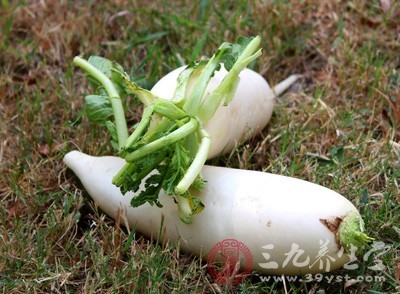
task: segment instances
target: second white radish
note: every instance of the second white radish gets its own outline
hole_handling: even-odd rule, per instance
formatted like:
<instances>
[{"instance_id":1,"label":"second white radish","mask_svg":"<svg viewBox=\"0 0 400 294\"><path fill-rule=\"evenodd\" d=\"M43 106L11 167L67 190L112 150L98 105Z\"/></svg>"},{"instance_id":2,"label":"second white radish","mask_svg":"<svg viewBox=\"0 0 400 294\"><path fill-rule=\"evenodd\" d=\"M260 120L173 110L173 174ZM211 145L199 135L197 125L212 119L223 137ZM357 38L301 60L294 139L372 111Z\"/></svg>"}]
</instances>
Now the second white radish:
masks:
<instances>
[{"instance_id":1,"label":"second white radish","mask_svg":"<svg viewBox=\"0 0 400 294\"><path fill-rule=\"evenodd\" d=\"M208 155L208 159L230 152L240 144L246 140L257 134L267 125L271 118L275 103L275 99L291 86L301 75L292 75L277 85L272 89L264 78L256 72L250 69L245 68L239 75L240 81L233 100L226 106L220 106L212 119L206 123L204 127L211 137L211 148ZM169 73L158 81L154 86L151 91L154 95L167 100L173 99L179 74L184 70L186 66L182 66ZM228 73L222 65L221 69L217 71L210 81L206 91L211 92L215 90ZM197 79L191 78L187 87L186 92L190 92Z\"/></svg>"}]
</instances>

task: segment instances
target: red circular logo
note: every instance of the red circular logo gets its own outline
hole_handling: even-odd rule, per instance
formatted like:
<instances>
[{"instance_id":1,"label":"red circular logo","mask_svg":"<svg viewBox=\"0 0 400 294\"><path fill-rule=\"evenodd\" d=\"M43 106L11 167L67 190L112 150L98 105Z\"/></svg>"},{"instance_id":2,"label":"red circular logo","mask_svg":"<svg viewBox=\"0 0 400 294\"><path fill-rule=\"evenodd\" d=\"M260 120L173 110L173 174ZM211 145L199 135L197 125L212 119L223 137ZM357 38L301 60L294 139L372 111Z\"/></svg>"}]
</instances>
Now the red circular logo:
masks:
<instances>
[{"instance_id":1,"label":"red circular logo","mask_svg":"<svg viewBox=\"0 0 400 294\"><path fill-rule=\"evenodd\" d=\"M207 260L207 268L210 275L217 284L224 285L235 285L241 283L249 274L252 270L253 262L253 257L248 247L243 243L234 239L224 239L216 244L209 252Z\"/></svg>"}]
</instances>

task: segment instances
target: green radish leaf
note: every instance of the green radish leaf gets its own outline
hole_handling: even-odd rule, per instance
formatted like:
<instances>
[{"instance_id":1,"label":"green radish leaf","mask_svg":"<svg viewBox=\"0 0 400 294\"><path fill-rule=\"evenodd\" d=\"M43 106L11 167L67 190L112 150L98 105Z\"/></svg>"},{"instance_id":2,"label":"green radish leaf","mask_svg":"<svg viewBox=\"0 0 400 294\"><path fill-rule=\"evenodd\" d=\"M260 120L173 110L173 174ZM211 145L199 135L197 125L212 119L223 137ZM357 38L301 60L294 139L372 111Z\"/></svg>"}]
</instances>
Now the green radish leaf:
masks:
<instances>
[{"instance_id":1,"label":"green radish leaf","mask_svg":"<svg viewBox=\"0 0 400 294\"><path fill-rule=\"evenodd\" d=\"M226 51L222 57L223 63L224 61L224 66L227 71L230 71L238 59L239 57L254 38L252 37L245 37L243 36L238 38L236 44L231 45L227 51Z\"/></svg>"},{"instance_id":2,"label":"green radish leaf","mask_svg":"<svg viewBox=\"0 0 400 294\"><path fill-rule=\"evenodd\" d=\"M165 192L169 195L174 195L176 186L183 177L190 164L192 160L188 155L188 153L181 141L176 143L174 147L174 152L171 159L167 169L166 170L164 180L162 185Z\"/></svg>"},{"instance_id":3,"label":"green radish leaf","mask_svg":"<svg viewBox=\"0 0 400 294\"><path fill-rule=\"evenodd\" d=\"M237 40L237 44L241 47L242 51L247 47L254 38L255 37L251 37L240 36Z\"/></svg>"},{"instance_id":4,"label":"green radish leaf","mask_svg":"<svg viewBox=\"0 0 400 294\"><path fill-rule=\"evenodd\" d=\"M147 180L152 182L152 184L148 184L144 190L138 195L132 198L131 200L131 204L133 207L137 207L142 205L146 203L148 203L153 206L154 205L159 206L157 207L162 207L161 203L158 200L158 196L161 190L161 186L158 181L159 181L160 176L158 175L153 175L148 178L149 179Z\"/></svg>"},{"instance_id":5,"label":"green radish leaf","mask_svg":"<svg viewBox=\"0 0 400 294\"><path fill-rule=\"evenodd\" d=\"M225 55L223 58L224 66L227 71L231 70L236 60L236 58L234 56L230 55Z\"/></svg>"},{"instance_id":6,"label":"green radish leaf","mask_svg":"<svg viewBox=\"0 0 400 294\"><path fill-rule=\"evenodd\" d=\"M144 189L136 196L132 198L131 203L132 206L135 207L141 206L147 202L151 205L155 205L159 207L162 207L161 203L157 200L160 192L162 188L162 183L165 175L166 165L160 165L157 169L157 173L151 175L145 180ZM138 182L141 182L142 180L134 179Z\"/></svg>"},{"instance_id":7,"label":"green radish leaf","mask_svg":"<svg viewBox=\"0 0 400 294\"><path fill-rule=\"evenodd\" d=\"M88 117L90 121L103 124L113 115L113 111L111 105L111 104L107 96L95 95L89 95L85 97L85 112Z\"/></svg>"},{"instance_id":8,"label":"green radish leaf","mask_svg":"<svg viewBox=\"0 0 400 294\"><path fill-rule=\"evenodd\" d=\"M94 66L111 80L116 83L121 85L123 81L123 77L118 73L123 73L124 71L123 67L119 64L115 62L99 56L91 56L88 60L88 62Z\"/></svg>"}]
</instances>

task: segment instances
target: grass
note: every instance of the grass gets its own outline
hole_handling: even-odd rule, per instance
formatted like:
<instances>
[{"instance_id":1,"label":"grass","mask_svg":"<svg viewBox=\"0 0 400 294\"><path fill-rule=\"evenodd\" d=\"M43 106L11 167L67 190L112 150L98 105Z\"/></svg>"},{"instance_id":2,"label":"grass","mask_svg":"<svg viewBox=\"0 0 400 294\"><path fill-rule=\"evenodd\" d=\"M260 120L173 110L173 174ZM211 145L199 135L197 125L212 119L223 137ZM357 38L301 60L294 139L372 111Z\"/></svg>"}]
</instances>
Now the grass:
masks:
<instances>
[{"instance_id":1,"label":"grass","mask_svg":"<svg viewBox=\"0 0 400 294\"><path fill-rule=\"evenodd\" d=\"M191 292L218 293L222 292L337 293L400 293L400 213L399 183L400 169L400 113L399 4L395 1L270 1L249 3L245 1L173 1L134 1L98 1L82 6L73 1L0 1L0 202L0 288L2 293L92 292L98 293L133 292ZM263 132L228 155L214 160L210 164L258 170L302 178L331 188L346 196L359 208L365 221L367 233L387 246L388 251L377 250L368 260L360 262L357 270L340 270L332 273L335 277L350 276L348 281L327 282L326 278L309 282L289 281L263 281L255 274L240 285L230 289L214 284L203 260L179 252L179 244L171 243L159 245L104 215L90 199L75 177L62 163L63 154L76 148L93 155L112 154L105 130L79 118L87 83L79 70L72 66L73 56L83 53L87 57L94 53L120 62L136 81L149 88L167 72L203 55L209 56L222 41L234 41L239 35L262 35L264 54L254 66L273 85L291 73L303 73L306 77L278 101L272 121ZM141 107L135 105L127 113L130 125L140 120ZM374 265L374 258L385 266L379 273L368 268ZM386 280L358 281L358 277L378 277Z\"/></svg>"}]
</instances>

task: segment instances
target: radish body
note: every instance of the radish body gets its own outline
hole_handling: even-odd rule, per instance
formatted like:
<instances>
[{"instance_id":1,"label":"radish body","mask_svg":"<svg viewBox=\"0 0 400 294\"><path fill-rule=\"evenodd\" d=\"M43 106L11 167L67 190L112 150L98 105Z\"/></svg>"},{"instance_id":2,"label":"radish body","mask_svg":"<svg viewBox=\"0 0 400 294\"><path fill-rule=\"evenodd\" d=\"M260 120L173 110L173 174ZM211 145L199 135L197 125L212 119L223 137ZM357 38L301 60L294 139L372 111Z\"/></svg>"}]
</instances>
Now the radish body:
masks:
<instances>
[{"instance_id":1,"label":"radish body","mask_svg":"<svg viewBox=\"0 0 400 294\"><path fill-rule=\"evenodd\" d=\"M111 183L112 178L124 164L124 160L117 157L93 157L73 150L65 156L64 161L76 174L89 194L104 212L115 219L121 210L130 227L150 238L157 239L160 232L160 224L163 223L162 237L171 241L179 240L183 250L199 256L206 256L217 243L225 239L232 238L242 242L249 248L253 258L253 269L261 273L295 275L328 271L342 267L349 259L348 254L340 254L337 235L325 224L338 219L342 219L352 213L358 214L357 210L349 201L339 194L321 186L297 179L260 172L209 166L204 166L203 175L206 185L200 197L205 206L204 210L193 218L193 224L187 225L180 221L178 217L177 206L172 198L163 194L159 196L162 208L146 204L136 208L130 207L130 201L133 195L129 193L123 196L118 188ZM294 250L293 246L305 251L296 258L288 261L288 255ZM279 268L265 268L266 262L275 262ZM327 250L319 261L322 249Z\"/></svg>"},{"instance_id":2,"label":"radish body","mask_svg":"<svg viewBox=\"0 0 400 294\"><path fill-rule=\"evenodd\" d=\"M268 123L271 117L273 111L275 95L279 96L284 91L293 83L298 79L298 75L291 76L276 86L274 92L270 87L266 80L259 74L249 69L245 68L239 75L240 81L235 95L232 101L226 106L221 106L217 111L211 120L207 122L204 126L211 138L211 149L207 158L213 158L222 154L230 152L239 144L253 136L263 129ZM151 90L152 93L161 98L169 100L173 98L179 74L187 67L183 66L169 73L157 82ZM216 89L228 72L222 67L215 74L208 84L207 91L210 92ZM189 92L197 80L195 76L190 81L185 92Z\"/></svg>"}]
</instances>

